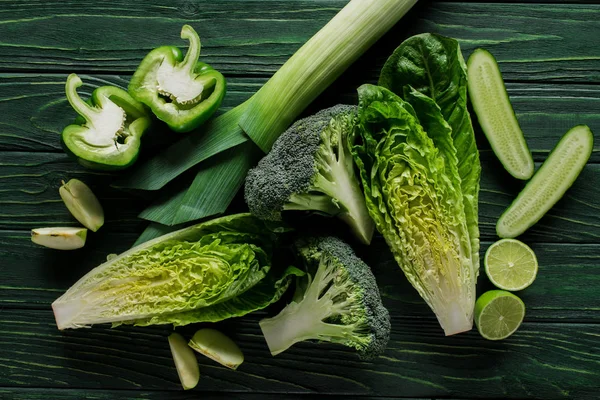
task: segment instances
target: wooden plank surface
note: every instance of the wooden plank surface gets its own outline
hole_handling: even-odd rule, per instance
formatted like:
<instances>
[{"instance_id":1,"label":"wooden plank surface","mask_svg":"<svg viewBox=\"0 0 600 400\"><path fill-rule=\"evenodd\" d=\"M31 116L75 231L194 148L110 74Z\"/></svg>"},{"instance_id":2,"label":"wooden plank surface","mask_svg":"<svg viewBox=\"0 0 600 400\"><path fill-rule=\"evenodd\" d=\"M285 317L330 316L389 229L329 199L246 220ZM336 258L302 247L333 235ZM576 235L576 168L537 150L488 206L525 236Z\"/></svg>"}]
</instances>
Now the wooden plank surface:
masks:
<instances>
[{"instance_id":1,"label":"wooden plank surface","mask_svg":"<svg viewBox=\"0 0 600 400\"><path fill-rule=\"evenodd\" d=\"M437 321L394 316L392 320L393 332L386 354L373 362L360 362L353 351L344 347L328 344L300 343L275 358L270 356L257 324L261 312L253 316L223 323L220 327L233 338L244 352L246 362L235 372L204 358L199 358L202 379L197 391L221 391L224 395L243 392L274 393L337 393L352 397L360 395L395 396L399 393L415 397L445 397L468 392L469 397L491 397L520 398L531 396L547 399L594 399L600 377L598 366L600 362L600 324L526 323L509 341L493 342L482 339L475 331L451 337L443 337ZM152 327L141 329L96 327L90 330L56 331L50 311L4 309L0 315L0 364L4 369L0 377L0 387L93 388L179 390L179 384L166 339L171 329L166 327ZM189 338L195 328L180 329Z\"/></svg>"},{"instance_id":2,"label":"wooden plank surface","mask_svg":"<svg viewBox=\"0 0 600 400\"><path fill-rule=\"evenodd\" d=\"M280 1L232 1L220 2L177 0L166 5L158 0L132 3L115 0L81 6L78 1L18 2L3 0L0 4L0 38L0 70L9 71L49 70L86 72L93 71L132 72L146 52L165 43L167 37L169 44L182 44L177 34L184 23L196 24L202 37L204 60L227 74L271 74L345 4L346 0ZM548 80L582 82L598 82L600 78L600 58L595 50L600 44L600 20L594 17L600 10L599 4L552 4L541 6L533 4L422 2L379 43L375 51L368 53L370 69L384 59L398 43L412 33L432 31L460 39L466 52L485 45L498 58L509 80ZM53 32L47 36L40 32Z\"/></svg>"},{"instance_id":3,"label":"wooden plank surface","mask_svg":"<svg viewBox=\"0 0 600 400\"><path fill-rule=\"evenodd\" d=\"M148 199L111 188L112 174L89 171L79 166L63 153L27 152L0 152L0 229L13 230L34 228L44 226L74 226L78 223L70 214L57 194L62 180L77 178L89 184L98 196L106 210L106 224L102 231L141 232L146 223L136 217L148 203ZM564 242L597 243L600 237L600 215L598 211L597 195L600 184L600 164L589 163L584 169L580 177L561 201L537 224L523 235L524 240L539 242ZM482 174L480 204L480 226L482 239L491 240L496 237L495 226L497 219L517 195L523 183L510 177L490 151L482 151Z\"/></svg>"},{"instance_id":4,"label":"wooden plank surface","mask_svg":"<svg viewBox=\"0 0 600 400\"><path fill-rule=\"evenodd\" d=\"M72 122L76 115L69 105L64 94L64 85L67 74L0 74L0 115L4 116L0 124L0 151L41 151L48 152L61 151L59 136L64 127ZM575 124L588 124L593 131L600 131L600 85L580 84L508 83L508 91L522 129L527 135L528 143L536 161L543 161L562 135ZM364 74L352 69L311 106L307 113L338 103L356 103L356 88L363 83L376 83L376 78L366 78ZM246 100L265 82L267 78L235 77L228 79L228 91L220 111L225 111ZM114 85L126 89L129 75L81 75L85 85L79 92L86 99L97 86ZM154 136L176 136L157 122ZM488 143L476 126L481 149L489 149ZM600 147L596 147L591 159L595 162L600 161Z\"/></svg>"},{"instance_id":5,"label":"wooden plank surface","mask_svg":"<svg viewBox=\"0 0 600 400\"><path fill-rule=\"evenodd\" d=\"M328 344L303 343L276 357L270 357L256 323L266 312L219 324L243 349L247 360L236 373L201 357L202 382L196 391L182 393L166 342L170 327L108 329L105 325L88 330L60 332L55 327L49 304L84 273L105 260L107 254L127 250L146 224L135 217L150 199L111 189L112 174L85 171L62 153L58 133L75 117L64 97L65 75L77 71L86 83L80 92L86 98L96 86L108 84L124 87L141 59L151 49L162 44L184 45L177 35L183 22L197 27L203 41L203 59L226 74L229 88L221 112L235 106L252 95L285 60L344 5L347 0L145 1L108 0L104 2L0 0L0 269L0 400L31 399L180 399L233 397L243 399L361 398L491 398L597 399L600 379L600 294L600 216L600 152L598 144L580 179L549 214L521 238L533 247L540 261L540 272L534 285L519 294L528 306L524 326L506 342L485 342L475 331L449 338L443 337L433 315L406 281L379 237L371 247L356 249L375 270L384 301L393 316L393 336L385 356L372 363L360 362L351 350ZM306 114L340 102L355 102L355 88L365 82L374 83L385 58L402 40L414 33L432 31L459 39L466 57L476 47L485 46L498 58L516 112L538 167L564 132L577 123L587 123L597 134L600 130L600 0L560 1L423 1L307 109ZM76 224L56 194L61 180L73 177L87 181L99 196L107 212L107 225L90 238L84 251L56 252L33 245L28 238L32 227ZM505 174L476 125L483 167L480 218L484 251L495 238L494 223L523 185ZM173 135L158 123L145 142L146 156L173 139ZM482 273L478 292L492 288ZM195 326L180 330L189 337Z\"/></svg>"},{"instance_id":6,"label":"wooden plank surface","mask_svg":"<svg viewBox=\"0 0 600 400\"><path fill-rule=\"evenodd\" d=\"M0 231L0 256L2 263L0 274L3 279L0 288L0 307L48 310L48 305L89 270L105 261L108 254L126 251L138 236L134 234L101 232L91 237L86 249L72 252L57 252L39 247L31 243L28 231ZM597 294L597 288L600 284L600 245L540 243L530 243L538 256L540 265L540 273L533 286L519 294L527 305L527 319L533 321L600 322L600 298ZM433 315L404 277L399 268L393 260L382 238L378 237L370 247L356 247L359 254L372 268L376 276L384 302L393 315L431 319ZM477 291L481 293L493 288L482 270ZM491 242L484 242L481 249L483 254Z\"/></svg>"},{"instance_id":7,"label":"wooden plank surface","mask_svg":"<svg viewBox=\"0 0 600 400\"><path fill-rule=\"evenodd\" d=\"M56 400L164 400L166 395L171 400L198 400L198 394L194 392L179 392L131 390L104 390L76 389L67 391L60 389L50 389L0 388L0 400L47 400L50 398ZM281 399L281 395L264 393L255 394L251 393L235 393L235 398L241 400L277 400ZM223 399L223 393L218 392L202 392L202 400ZM307 394L290 394L285 397L289 400L305 400L313 397L315 395ZM344 395L322 395L321 398L328 400L339 400L348 398ZM435 399L398 397L385 397L386 400L433 400ZM359 400L375 400L379 397L365 396L360 396Z\"/></svg>"}]
</instances>

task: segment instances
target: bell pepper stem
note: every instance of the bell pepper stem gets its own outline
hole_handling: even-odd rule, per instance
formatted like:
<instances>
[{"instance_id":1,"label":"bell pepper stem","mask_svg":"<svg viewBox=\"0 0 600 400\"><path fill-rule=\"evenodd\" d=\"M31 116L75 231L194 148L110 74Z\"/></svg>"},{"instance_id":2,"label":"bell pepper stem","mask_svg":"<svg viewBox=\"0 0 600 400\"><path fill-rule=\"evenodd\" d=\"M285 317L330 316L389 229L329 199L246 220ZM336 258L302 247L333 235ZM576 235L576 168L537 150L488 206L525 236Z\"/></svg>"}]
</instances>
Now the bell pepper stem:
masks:
<instances>
[{"instance_id":1,"label":"bell pepper stem","mask_svg":"<svg viewBox=\"0 0 600 400\"><path fill-rule=\"evenodd\" d=\"M196 31L189 25L183 25L181 32L181 38L189 41L189 47L184 59L180 65L180 68L186 70L191 74L199 58L200 54L201 46L201 42L199 37Z\"/></svg>"},{"instance_id":2,"label":"bell pepper stem","mask_svg":"<svg viewBox=\"0 0 600 400\"><path fill-rule=\"evenodd\" d=\"M85 121L90 123L96 113L97 115L97 110L82 100L78 94L76 89L83 85L82 80L74 73L72 73L68 76L65 87L66 95L67 99L75 111L87 120Z\"/></svg>"}]
</instances>

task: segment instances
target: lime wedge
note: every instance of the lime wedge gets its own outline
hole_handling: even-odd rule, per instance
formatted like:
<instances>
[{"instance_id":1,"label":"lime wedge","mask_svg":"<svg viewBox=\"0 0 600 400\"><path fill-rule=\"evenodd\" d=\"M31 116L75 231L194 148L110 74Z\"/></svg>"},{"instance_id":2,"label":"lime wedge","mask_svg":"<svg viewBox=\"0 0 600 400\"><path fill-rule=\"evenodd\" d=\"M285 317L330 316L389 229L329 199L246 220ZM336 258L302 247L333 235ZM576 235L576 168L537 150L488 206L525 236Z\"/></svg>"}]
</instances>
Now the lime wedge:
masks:
<instances>
[{"instance_id":1,"label":"lime wedge","mask_svg":"<svg viewBox=\"0 0 600 400\"><path fill-rule=\"evenodd\" d=\"M531 248L520 241L513 239L503 239L491 245L485 255L485 270L488 277L493 284L498 288L510 291L518 291L524 289L532 284L536 277L538 269L538 263L535 254Z\"/></svg>"},{"instance_id":2,"label":"lime wedge","mask_svg":"<svg viewBox=\"0 0 600 400\"><path fill-rule=\"evenodd\" d=\"M522 323L525 313L525 306L521 299L509 292L501 290L492 290L485 293L478 298L475 305L475 323L480 333L485 339L492 340L501 340L506 338L513 334Z\"/></svg>"}]
</instances>

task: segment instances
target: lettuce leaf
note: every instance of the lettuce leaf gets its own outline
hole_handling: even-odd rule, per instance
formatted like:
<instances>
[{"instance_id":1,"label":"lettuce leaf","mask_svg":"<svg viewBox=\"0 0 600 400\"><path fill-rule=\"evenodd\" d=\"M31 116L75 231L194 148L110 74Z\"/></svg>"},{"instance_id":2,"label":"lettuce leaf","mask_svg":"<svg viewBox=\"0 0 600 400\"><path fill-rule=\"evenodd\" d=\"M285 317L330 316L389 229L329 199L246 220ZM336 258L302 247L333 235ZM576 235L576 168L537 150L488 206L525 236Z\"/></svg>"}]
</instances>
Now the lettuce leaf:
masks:
<instances>
[{"instance_id":1,"label":"lettuce leaf","mask_svg":"<svg viewBox=\"0 0 600 400\"><path fill-rule=\"evenodd\" d=\"M116 257L94 269L82 278L52 305L59 329L77 328L98 323L117 323L121 321L149 319L165 314L183 313L216 305L238 297L253 288L266 277L271 268L271 256L276 239L285 229L279 225L263 222L247 214L239 214L220 218L167 234L138 246Z\"/></svg>"},{"instance_id":2,"label":"lettuce leaf","mask_svg":"<svg viewBox=\"0 0 600 400\"><path fill-rule=\"evenodd\" d=\"M278 275L271 269L266 278L262 280L249 290L227 301L210 306L179 313L157 315L150 318L113 323L113 327L123 324L129 324L137 326L143 326L163 324L172 324L175 326L183 326L191 323L208 322L216 322L233 317L238 317L243 316L249 313L263 309L279 300L291 284L294 277L300 277L306 274L298 268L290 266L283 273Z\"/></svg>"},{"instance_id":3,"label":"lettuce leaf","mask_svg":"<svg viewBox=\"0 0 600 400\"><path fill-rule=\"evenodd\" d=\"M360 175L369 211L379 231L384 237L396 260L411 283L435 313L445 333L449 335L471 329L475 295L475 276L473 272L471 249L457 165L448 165L454 151L450 137L451 131L441 116L440 109L420 98L416 109L386 88L370 85L364 85L359 88L359 127L355 133L352 150ZM434 142L419 123L419 113L432 133Z\"/></svg>"},{"instance_id":4,"label":"lettuce leaf","mask_svg":"<svg viewBox=\"0 0 600 400\"><path fill-rule=\"evenodd\" d=\"M381 72L378 84L390 90L415 106L415 100L423 98L416 96L417 92L433 100L439 107L442 115L450 127L456 153L457 164L464 201L464 207L472 250L473 266L474 273L478 275L479 265L479 246L478 209L479 183L481 172L480 162L470 115L467 108L467 80L466 65L457 40L434 34L427 33L414 36L403 42L386 62ZM421 122L426 120L420 117Z\"/></svg>"}]
</instances>

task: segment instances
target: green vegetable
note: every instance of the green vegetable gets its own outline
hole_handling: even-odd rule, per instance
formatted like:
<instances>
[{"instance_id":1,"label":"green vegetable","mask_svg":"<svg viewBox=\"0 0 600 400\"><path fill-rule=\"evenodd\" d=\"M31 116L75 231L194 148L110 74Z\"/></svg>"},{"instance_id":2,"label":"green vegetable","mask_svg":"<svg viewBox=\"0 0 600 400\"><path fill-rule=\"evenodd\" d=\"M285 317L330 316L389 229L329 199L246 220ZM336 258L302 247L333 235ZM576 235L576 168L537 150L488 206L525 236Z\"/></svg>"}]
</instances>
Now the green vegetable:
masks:
<instances>
[{"instance_id":1,"label":"green vegetable","mask_svg":"<svg viewBox=\"0 0 600 400\"><path fill-rule=\"evenodd\" d=\"M180 334L176 333L172 333L168 338L169 344L178 375L184 390L194 389L199 381L200 375L198 362L194 353Z\"/></svg>"},{"instance_id":2,"label":"green vegetable","mask_svg":"<svg viewBox=\"0 0 600 400\"><path fill-rule=\"evenodd\" d=\"M240 122L242 128L263 151L268 152L277 138L294 120L322 91L339 77L344 70L362 54L380 37L392 27L415 4L417 0L352 0L322 29L300 48L255 95Z\"/></svg>"},{"instance_id":3,"label":"green vegetable","mask_svg":"<svg viewBox=\"0 0 600 400\"><path fill-rule=\"evenodd\" d=\"M100 323L134 323L138 320L146 320L194 311L226 302L249 291L265 278L271 269L271 253L278 236L285 231L280 225L264 223L248 214L237 214L198 224L157 238L134 248L92 270L52 304L58 329L77 328ZM185 323L196 322L188 319Z\"/></svg>"},{"instance_id":4,"label":"green vegetable","mask_svg":"<svg viewBox=\"0 0 600 400\"><path fill-rule=\"evenodd\" d=\"M379 355L385 350L390 334L390 317L387 309L383 306L375 279L369 267L355 255L351 247L335 237L323 237L299 240L296 245L299 256L311 274L306 281L299 285L293 301L284 308L277 316L260 321L260 326L271 353L277 355L296 343L310 339L337 343L357 349L362 359L370 359Z\"/></svg>"},{"instance_id":5,"label":"green vegetable","mask_svg":"<svg viewBox=\"0 0 600 400\"><path fill-rule=\"evenodd\" d=\"M193 137L174 144L149 162L141 166L120 186L148 190L157 190L190 168L219 152L248 140L245 132L263 149L267 150L282 132L290 125L309 103L327 88L343 71L392 26L415 4L417 0L352 0L323 28L294 55L282 67L257 94L245 103L214 120L214 124L207 125L199 132L188 135ZM225 209L239 188L240 176L246 176L248 169L240 168L224 179L205 179L206 186L200 190L209 192L217 190L223 193L221 206ZM202 215L207 216L214 212L214 204L197 204L198 209L189 212L188 221ZM246 153L248 157L256 157L259 149L251 149ZM196 187L188 190L191 196L199 195L201 191ZM174 202L171 207L179 207L179 202ZM210 143L211 153L205 149Z\"/></svg>"},{"instance_id":6,"label":"green vegetable","mask_svg":"<svg viewBox=\"0 0 600 400\"><path fill-rule=\"evenodd\" d=\"M79 180L75 179L71 179L68 183L63 183L58 192L66 206L71 213L82 225L95 232L104 224L104 211L98 199L87 185Z\"/></svg>"},{"instance_id":7,"label":"green vegetable","mask_svg":"<svg viewBox=\"0 0 600 400\"><path fill-rule=\"evenodd\" d=\"M194 335L188 344L192 349L221 364L222 365L234 370L242 364L244 360L243 354L237 344L228 337L219 331L212 329L199 329Z\"/></svg>"},{"instance_id":8,"label":"green vegetable","mask_svg":"<svg viewBox=\"0 0 600 400\"><path fill-rule=\"evenodd\" d=\"M475 294L476 273L465 212L465 205L457 168L448 168L447 161L455 159L451 153L457 151L452 145L451 132L438 109L430 108L429 113L419 116L428 120L426 125L438 125L435 129L429 128L430 132L435 132L435 141L424 131L412 106L385 88L371 85L364 85L359 88L359 115L360 125L353 149L354 158L359 168L368 208L379 232L383 235L396 260L411 283L435 313L447 336L471 329Z\"/></svg>"},{"instance_id":9,"label":"green vegetable","mask_svg":"<svg viewBox=\"0 0 600 400\"><path fill-rule=\"evenodd\" d=\"M53 227L49 228L39 228L31 230L31 238L32 242L49 248L60 250L72 250L81 248L85 245L87 234L87 229L83 228L57 227Z\"/></svg>"},{"instance_id":10,"label":"green vegetable","mask_svg":"<svg viewBox=\"0 0 600 400\"><path fill-rule=\"evenodd\" d=\"M543 217L565 193L572 185L586 164L593 150L593 135L589 127L584 125L578 125L569 130L560 140L547 159L506 211L502 215L497 223L496 230L499 236L505 238L513 238L519 236Z\"/></svg>"},{"instance_id":11,"label":"green vegetable","mask_svg":"<svg viewBox=\"0 0 600 400\"><path fill-rule=\"evenodd\" d=\"M151 51L142 61L131 80L128 89L134 98L150 107L153 113L173 130L177 132L187 132L196 128L209 118L219 107L226 91L226 83L223 75L206 64L198 61L201 45L199 36L191 26L183 25L181 32L181 38L189 41L190 45L185 57L179 48L174 46L162 46Z\"/></svg>"},{"instance_id":12,"label":"green vegetable","mask_svg":"<svg viewBox=\"0 0 600 400\"><path fill-rule=\"evenodd\" d=\"M370 243L374 229L374 225L365 204L365 200L354 170L354 165L348 142L348 135L354 127L356 108L350 106L338 105L296 122L276 141L270 153L259 162L258 166L250 171L246 179L245 197L251 212L261 219L279 221L282 217L282 212L286 210L316 211L325 215L336 216L348 224L357 238L364 243Z\"/></svg>"},{"instance_id":13,"label":"green vegetable","mask_svg":"<svg viewBox=\"0 0 600 400\"><path fill-rule=\"evenodd\" d=\"M534 174L534 163L522 131L517 120L509 99L499 67L494 57L487 51L483 49L476 49L468 59L468 83L470 99L480 124L494 152L505 168L512 176L518 179L528 180Z\"/></svg>"},{"instance_id":14,"label":"green vegetable","mask_svg":"<svg viewBox=\"0 0 600 400\"><path fill-rule=\"evenodd\" d=\"M157 315L149 318L129 321L122 321L113 323L113 327L125 324L129 324L137 326L146 326L164 324L171 324L178 326L201 322L218 322L230 318L243 316L251 312L263 309L279 300L289 287L294 277L299 276L305 276L304 272L294 267L288 267L283 273L277 272L275 267L268 271L267 276L250 289L226 301L209 306L188 311Z\"/></svg>"},{"instance_id":15,"label":"green vegetable","mask_svg":"<svg viewBox=\"0 0 600 400\"><path fill-rule=\"evenodd\" d=\"M140 146L140 139L150 125L150 119L142 104L135 100L126 92L120 88L109 86L103 86L94 90L90 99L87 103L82 100L77 93L76 89L82 85L81 79L75 74L70 74L67 79L66 86L66 97L73 108L81 117L82 125L69 125L62 131L62 142L68 152L75 156L80 164L91 169L104 170L116 170L126 168L133 164L137 158Z\"/></svg>"},{"instance_id":16,"label":"green vegetable","mask_svg":"<svg viewBox=\"0 0 600 400\"><path fill-rule=\"evenodd\" d=\"M388 88L413 106L424 129L432 139L437 147L448 147L450 143L444 143L444 135L436 135L432 130L436 126L427 122L439 119L435 115L431 118L426 115L437 114L436 106L431 104L431 100L439 107L442 116L451 129L452 140L456 154L454 158L453 151L441 151L441 156L445 158L446 168L454 169L454 164L457 163L465 215L471 243L474 273L477 275L479 268L479 247L478 208L479 186L481 167L470 115L467 108L467 69L457 40L434 34L426 33L411 37L402 43L384 64L379 81L379 85Z\"/></svg>"}]
</instances>

